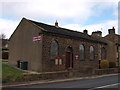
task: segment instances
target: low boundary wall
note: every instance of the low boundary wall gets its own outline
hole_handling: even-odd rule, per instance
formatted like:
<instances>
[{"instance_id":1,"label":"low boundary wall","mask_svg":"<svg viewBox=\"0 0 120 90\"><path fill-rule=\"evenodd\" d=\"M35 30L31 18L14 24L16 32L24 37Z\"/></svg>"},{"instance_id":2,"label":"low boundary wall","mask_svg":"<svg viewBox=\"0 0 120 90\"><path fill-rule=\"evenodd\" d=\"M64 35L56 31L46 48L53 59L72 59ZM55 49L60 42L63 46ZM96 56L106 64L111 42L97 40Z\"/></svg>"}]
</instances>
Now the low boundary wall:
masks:
<instances>
[{"instance_id":1,"label":"low boundary wall","mask_svg":"<svg viewBox=\"0 0 120 90\"><path fill-rule=\"evenodd\" d=\"M40 80L45 80L50 79L48 80L52 79L50 80L57 79L62 79L74 77L90 76L94 75L98 75L109 74L118 73L119 69L118 71L118 68L111 68L109 69L97 69L94 71L88 72L90 73L82 72L81 72L77 70L70 70L62 71L50 72L46 72L35 74L26 74L22 76L24 77L22 77L24 81Z\"/></svg>"}]
</instances>

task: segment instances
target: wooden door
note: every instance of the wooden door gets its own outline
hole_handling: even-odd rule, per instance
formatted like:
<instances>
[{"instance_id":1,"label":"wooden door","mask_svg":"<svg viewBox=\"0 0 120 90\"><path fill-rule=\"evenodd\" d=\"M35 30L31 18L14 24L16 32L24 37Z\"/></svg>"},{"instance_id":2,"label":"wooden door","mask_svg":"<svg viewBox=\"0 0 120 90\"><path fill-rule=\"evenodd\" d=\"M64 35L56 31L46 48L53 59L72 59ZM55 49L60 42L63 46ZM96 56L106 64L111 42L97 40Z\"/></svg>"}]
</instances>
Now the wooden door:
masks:
<instances>
[{"instance_id":1,"label":"wooden door","mask_svg":"<svg viewBox=\"0 0 120 90\"><path fill-rule=\"evenodd\" d=\"M71 59L70 61L71 58L71 52L66 52L66 68L69 68L70 66L71 61L70 63Z\"/></svg>"},{"instance_id":2,"label":"wooden door","mask_svg":"<svg viewBox=\"0 0 120 90\"><path fill-rule=\"evenodd\" d=\"M71 68L73 68L73 50L71 46L68 46L66 50L66 69Z\"/></svg>"}]
</instances>

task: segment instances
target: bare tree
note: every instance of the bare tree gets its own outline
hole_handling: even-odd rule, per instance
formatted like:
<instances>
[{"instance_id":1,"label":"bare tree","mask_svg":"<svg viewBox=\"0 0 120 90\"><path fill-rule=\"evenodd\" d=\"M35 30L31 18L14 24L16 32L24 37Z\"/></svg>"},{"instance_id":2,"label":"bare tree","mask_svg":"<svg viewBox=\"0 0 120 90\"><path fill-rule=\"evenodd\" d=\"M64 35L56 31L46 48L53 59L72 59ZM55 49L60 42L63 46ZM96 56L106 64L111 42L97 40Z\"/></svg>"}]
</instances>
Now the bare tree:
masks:
<instances>
[{"instance_id":1,"label":"bare tree","mask_svg":"<svg viewBox=\"0 0 120 90\"><path fill-rule=\"evenodd\" d=\"M6 39L6 35L3 33L1 34L0 35L0 39Z\"/></svg>"}]
</instances>

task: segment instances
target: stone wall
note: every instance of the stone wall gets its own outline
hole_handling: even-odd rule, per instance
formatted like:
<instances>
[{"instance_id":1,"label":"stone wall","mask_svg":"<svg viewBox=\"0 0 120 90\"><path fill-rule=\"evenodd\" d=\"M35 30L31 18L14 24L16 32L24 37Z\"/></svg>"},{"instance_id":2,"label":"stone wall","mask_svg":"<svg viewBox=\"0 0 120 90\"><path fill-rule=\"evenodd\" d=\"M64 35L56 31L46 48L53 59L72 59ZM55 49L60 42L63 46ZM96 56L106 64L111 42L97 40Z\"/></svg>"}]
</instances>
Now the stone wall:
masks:
<instances>
[{"instance_id":1,"label":"stone wall","mask_svg":"<svg viewBox=\"0 0 120 90\"><path fill-rule=\"evenodd\" d=\"M116 43L120 43L119 41L120 37L119 35L112 33L114 34L109 34L104 37L104 39L106 39L108 44L106 48L107 50L107 60L116 62L120 57L118 59L116 55L118 50L116 49L118 49Z\"/></svg>"},{"instance_id":2,"label":"stone wall","mask_svg":"<svg viewBox=\"0 0 120 90\"><path fill-rule=\"evenodd\" d=\"M71 46L73 50L73 68L74 70L78 70L84 68L94 68L94 69L99 67L99 63L98 59L99 61L98 53L99 55L98 51L99 51L98 43L95 43L87 40L79 39L74 39L70 37L68 37L70 38L61 36L53 35L48 34L50 35L48 35L44 34L43 37L43 48L42 58L43 62L42 63L43 67L42 65L43 72L46 71L44 72L55 71L60 71L65 70L66 54L66 48L69 46ZM56 40L58 42L59 48L58 56L61 56L63 61L63 64L59 66L56 66L54 62L56 61L52 60L51 61L50 54L50 48L51 42L52 40ZM80 44L84 44L85 48L85 59L82 61L78 60L80 59L76 60L75 59L75 55L79 55L79 46ZM93 46L95 51L94 53L95 57L94 60L90 60L89 57L90 59L89 48L91 46Z\"/></svg>"},{"instance_id":3,"label":"stone wall","mask_svg":"<svg viewBox=\"0 0 120 90\"><path fill-rule=\"evenodd\" d=\"M22 77L24 81L28 81L37 80L48 80L53 79L51 80L58 79L64 79L69 77L69 72L67 71L59 71L55 72L47 72L35 74L24 74Z\"/></svg>"},{"instance_id":4,"label":"stone wall","mask_svg":"<svg viewBox=\"0 0 120 90\"><path fill-rule=\"evenodd\" d=\"M89 70L85 69L81 71L79 70L71 70L73 69L63 71L49 72L40 73L36 74L26 74L21 77L23 77L23 81L27 81L40 80L49 80L60 79L64 79L76 77L83 77L97 75L111 74L115 74L118 73L118 69L116 68L112 68L110 69L98 69L94 70L90 69Z\"/></svg>"},{"instance_id":5,"label":"stone wall","mask_svg":"<svg viewBox=\"0 0 120 90\"><path fill-rule=\"evenodd\" d=\"M119 69L117 68L109 68L107 69L96 69L95 72L96 75L109 74L115 73L119 73Z\"/></svg>"},{"instance_id":6,"label":"stone wall","mask_svg":"<svg viewBox=\"0 0 120 90\"><path fill-rule=\"evenodd\" d=\"M22 19L22 20L10 38L9 47L9 62L8 60L9 64L10 64L14 66L17 66L17 61L21 60L23 61L27 61L28 63L28 70L41 71L42 71L41 59L42 55L41 57L42 49L42 41L38 41L34 42L33 39L33 37L38 36L41 31L40 28L39 28L29 21L25 19Z\"/></svg>"}]
</instances>

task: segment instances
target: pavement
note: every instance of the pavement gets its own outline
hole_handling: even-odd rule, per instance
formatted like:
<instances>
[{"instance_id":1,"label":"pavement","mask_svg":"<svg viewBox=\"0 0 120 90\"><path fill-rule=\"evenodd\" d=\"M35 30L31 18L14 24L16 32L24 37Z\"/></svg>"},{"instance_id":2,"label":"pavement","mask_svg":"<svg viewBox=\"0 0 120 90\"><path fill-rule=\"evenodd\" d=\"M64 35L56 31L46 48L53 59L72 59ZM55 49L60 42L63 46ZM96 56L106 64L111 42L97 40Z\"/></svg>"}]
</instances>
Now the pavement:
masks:
<instances>
[{"instance_id":1,"label":"pavement","mask_svg":"<svg viewBox=\"0 0 120 90\"><path fill-rule=\"evenodd\" d=\"M0 86L0 87L4 88L13 87L21 86L34 85L42 84L49 83L63 82L72 81L86 79L92 79L104 77L111 76L120 75L118 73L116 74L110 74L102 75L98 75L83 77L69 78L65 79L61 79L57 80L59 79L55 80L45 80L35 81L23 82L19 83L7 84Z\"/></svg>"}]
</instances>

